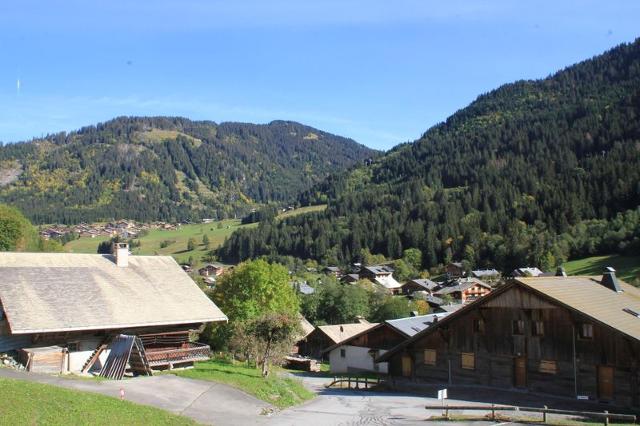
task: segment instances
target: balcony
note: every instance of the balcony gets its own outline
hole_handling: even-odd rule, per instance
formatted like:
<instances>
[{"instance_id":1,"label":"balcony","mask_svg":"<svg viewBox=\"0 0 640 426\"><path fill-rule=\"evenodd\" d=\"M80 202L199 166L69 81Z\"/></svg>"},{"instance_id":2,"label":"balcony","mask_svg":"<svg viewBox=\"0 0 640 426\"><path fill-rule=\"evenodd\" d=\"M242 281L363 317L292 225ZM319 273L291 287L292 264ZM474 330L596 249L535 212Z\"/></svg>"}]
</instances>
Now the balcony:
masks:
<instances>
[{"instance_id":1,"label":"balcony","mask_svg":"<svg viewBox=\"0 0 640 426\"><path fill-rule=\"evenodd\" d=\"M197 361L207 361L210 357L210 348L207 344L193 343L185 343L179 348L153 348L145 349L147 361L151 368L162 367L166 367L173 368L174 364L191 363Z\"/></svg>"}]
</instances>

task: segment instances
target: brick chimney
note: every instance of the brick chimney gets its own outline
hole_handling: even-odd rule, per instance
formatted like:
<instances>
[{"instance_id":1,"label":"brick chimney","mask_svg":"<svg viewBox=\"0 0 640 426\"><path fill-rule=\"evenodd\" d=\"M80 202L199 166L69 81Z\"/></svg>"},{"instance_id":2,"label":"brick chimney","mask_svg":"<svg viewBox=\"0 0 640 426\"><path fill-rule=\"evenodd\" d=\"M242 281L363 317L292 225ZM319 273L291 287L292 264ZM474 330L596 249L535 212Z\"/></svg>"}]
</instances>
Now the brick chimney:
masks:
<instances>
[{"instance_id":1,"label":"brick chimney","mask_svg":"<svg viewBox=\"0 0 640 426\"><path fill-rule=\"evenodd\" d=\"M607 267L604 272L601 282L602 285L609 289L619 293L623 292L622 288L620 287L619 283L615 274L615 269L611 267Z\"/></svg>"},{"instance_id":2,"label":"brick chimney","mask_svg":"<svg viewBox=\"0 0 640 426\"><path fill-rule=\"evenodd\" d=\"M128 265L129 245L126 243L114 243L113 248L113 253L115 257L117 267L127 267Z\"/></svg>"}]
</instances>

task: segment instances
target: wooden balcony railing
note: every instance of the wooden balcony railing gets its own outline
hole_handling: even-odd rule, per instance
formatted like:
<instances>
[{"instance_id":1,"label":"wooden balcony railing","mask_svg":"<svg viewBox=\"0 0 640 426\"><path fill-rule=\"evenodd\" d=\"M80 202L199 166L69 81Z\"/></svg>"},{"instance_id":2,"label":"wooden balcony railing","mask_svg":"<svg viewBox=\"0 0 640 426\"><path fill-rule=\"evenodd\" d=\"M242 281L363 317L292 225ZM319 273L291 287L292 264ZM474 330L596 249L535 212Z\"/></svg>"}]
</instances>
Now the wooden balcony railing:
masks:
<instances>
[{"instance_id":1,"label":"wooden balcony railing","mask_svg":"<svg viewBox=\"0 0 640 426\"><path fill-rule=\"evenodd\" d=\"M148 349L145 351L148 362L151 367L164 366L187 362L202 361L210 359L210 348L207 344L193 343L186 343L181 348L159 349Z\"/></svg>"}]
</instances>

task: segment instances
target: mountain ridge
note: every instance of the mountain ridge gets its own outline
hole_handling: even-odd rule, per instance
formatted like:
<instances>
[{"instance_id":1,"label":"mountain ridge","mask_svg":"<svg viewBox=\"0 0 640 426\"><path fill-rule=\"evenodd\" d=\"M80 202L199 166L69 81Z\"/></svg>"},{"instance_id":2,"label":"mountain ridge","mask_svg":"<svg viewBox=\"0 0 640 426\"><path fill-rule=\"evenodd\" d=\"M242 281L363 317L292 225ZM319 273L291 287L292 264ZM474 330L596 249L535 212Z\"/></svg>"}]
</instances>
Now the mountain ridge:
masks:
<instances>
[{"instance_id":1,"label":"mountain ridge","mask_svg":"<svg viewBox=\"0 0 640 426\"><path fill-rule=\"evenodd\" d=\"M108 121L67 133L62 132L24 142L8 144L0 147L0 201L17 206L35 223L74 223L124 217L143 221L156 220L194 220L204 217L224 218L241 215L260 204L293 202L300 192L323 180L329 173L342 170L368 158L375 157L378 152L348 139L292 121L275 120L267 124L230 122L194 121L181 117L118 117Z\"/></svg>"},{"instance_id":2,"label":"mountain ridge","mask_svg":"<svg viewBox=\"0 0 640 426\"><path fill-rule=\"evenodd\" d=\"M300 199L303 205L329 201L325 213L312 215L235 233L218 252L226 260L238 260L264 255L288 255L344 264L361 259L363 249L398 259L405 248L420 248L424 254L423 267L431 267L453 259L465 259L469 265L498 267L504 270L527 263L548 268L571 256L592 254L607 249L620 251L640 248L640 227L635 223L640 191L640 39L556 72L545 79L512 82L484 94L443 122L431 127L415 142L397 146L368 165L337 175L303 193Z\"/></svg>"}]
</instances>

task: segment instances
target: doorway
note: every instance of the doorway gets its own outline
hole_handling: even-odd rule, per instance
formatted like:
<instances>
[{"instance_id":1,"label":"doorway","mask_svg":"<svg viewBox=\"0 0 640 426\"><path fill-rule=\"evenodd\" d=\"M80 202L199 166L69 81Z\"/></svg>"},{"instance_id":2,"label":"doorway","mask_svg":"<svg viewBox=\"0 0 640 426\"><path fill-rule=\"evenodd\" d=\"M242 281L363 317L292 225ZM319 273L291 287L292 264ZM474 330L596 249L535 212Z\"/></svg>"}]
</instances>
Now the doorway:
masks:
<instances>
[{"instance_id":1,"label":"doorway","mask_svg":"<svg viewBox=\"0 0 640 426\"><path fill-rule=\"evenodd\" d=\"M402 376L405 377L410 377L412 372L412 360L410 355L403 355L402 358Z\"/></svg>"},{"instance_id":2,"label":"doorway","mask_svg":"<svg viewBox=\"0 0 640 426\"><path fill-rule=\"evenodd\" d=\"M614 391L614 368L610 366L598 366L598 395L599 399L604 400L612 400Z\"/></svg>"},{"instance_id":3,"label":"doorway","mask_svg":"<svg viewBox=\"0 0 640 426\"><path fill-rule=\"evenodd\" d=\"M527 361L526 357L515 357L514 360L514 386L518 388L526 388L526 371Z\"/></svg>"}]
</instances>

